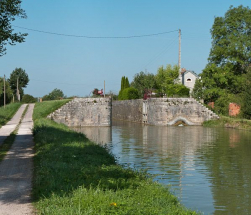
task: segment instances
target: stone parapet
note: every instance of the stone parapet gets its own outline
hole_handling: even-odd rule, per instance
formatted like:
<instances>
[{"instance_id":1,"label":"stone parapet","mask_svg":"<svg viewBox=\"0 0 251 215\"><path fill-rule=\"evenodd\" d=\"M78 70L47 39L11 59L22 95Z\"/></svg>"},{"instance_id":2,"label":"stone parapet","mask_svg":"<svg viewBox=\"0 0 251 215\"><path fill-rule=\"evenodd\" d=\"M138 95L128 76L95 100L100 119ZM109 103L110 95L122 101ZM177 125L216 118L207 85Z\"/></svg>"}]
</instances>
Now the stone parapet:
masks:
<instances>
[{"instance_id":1,"label":"stone parapet","mask_svg":"<svg viewBox=\"0 0 251 215\"><path fill-rule=\"evenodd\" d=\"M59 123L62 123L68 126L111 126L111 113L112 109L111 104L111 98L76 98L66 104L59 109L52 113L47 117Z\"/></svg>"}]
</instances>

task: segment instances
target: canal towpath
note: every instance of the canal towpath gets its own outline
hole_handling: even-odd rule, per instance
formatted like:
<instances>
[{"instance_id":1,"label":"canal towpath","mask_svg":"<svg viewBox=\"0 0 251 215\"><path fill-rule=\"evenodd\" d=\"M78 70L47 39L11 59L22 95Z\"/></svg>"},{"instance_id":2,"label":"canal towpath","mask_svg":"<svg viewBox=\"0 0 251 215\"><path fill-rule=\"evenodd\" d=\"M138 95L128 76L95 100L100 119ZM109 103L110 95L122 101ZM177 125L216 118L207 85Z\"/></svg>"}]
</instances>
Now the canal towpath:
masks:
<instances>
[{"instance_id":1,"label":"canal towpath","mask_svg":"<svg viewBox=\"0 0 251 215\"><path fill-rule=\"evenodd\" d=\"M26 113L21 122L14 142L11 148L8 152L4 159L0 164L0 215L7 215L9 214L14 215L29 214L33 214L33 210L31 202L32 176L33 163L32 158L34 154L33 151L33 138L32 134L33 122L32 117L34 106L34 104L30 104ZM27 105L22 105L12 120L0 129L1 143L16 127L19 123L23 112Z\"/></svg>"},{"instance_id":2,"label":"canal towpath","mask_svg":"<svg viewBox=\"0 0 251 215\"><path fill-rule=\"evenodd\" d=\"M21 119L23 113L27 105L28 104L23 104L18 110L11 120L5 125L0 128L0 146L1 146L6 138L14 131L16 127L19 123Z\"/></svg>"}]
</instances>

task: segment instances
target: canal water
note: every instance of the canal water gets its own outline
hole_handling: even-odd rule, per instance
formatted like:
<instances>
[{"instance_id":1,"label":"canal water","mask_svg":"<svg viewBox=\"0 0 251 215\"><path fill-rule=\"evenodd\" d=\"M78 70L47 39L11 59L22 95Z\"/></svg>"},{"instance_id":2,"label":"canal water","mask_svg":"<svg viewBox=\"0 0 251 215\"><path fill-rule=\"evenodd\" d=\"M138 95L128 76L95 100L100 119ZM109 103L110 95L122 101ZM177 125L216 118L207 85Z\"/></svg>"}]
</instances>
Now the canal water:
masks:
<instances>
[{"instance_id":1,"label":"canal water","mask_svg":"<svg viewBox=\"0 0 251 215\"><path fill-rule=\"evenodd\" d=\"M189 208L208 214L251 214L251 132L249 131L220 128L207 128L200 126L167 127L151 126L145 126L140 124L117 121L113 121L113 127L85 127L77 130L85 134L90 139L100 144L106 144L110 151L116 156L118 163L130 167L138 169L143 169L154 175L154 179L165 185L171 185L170 189L179 199L182 204Z\"/></svg>"}]
</instances>

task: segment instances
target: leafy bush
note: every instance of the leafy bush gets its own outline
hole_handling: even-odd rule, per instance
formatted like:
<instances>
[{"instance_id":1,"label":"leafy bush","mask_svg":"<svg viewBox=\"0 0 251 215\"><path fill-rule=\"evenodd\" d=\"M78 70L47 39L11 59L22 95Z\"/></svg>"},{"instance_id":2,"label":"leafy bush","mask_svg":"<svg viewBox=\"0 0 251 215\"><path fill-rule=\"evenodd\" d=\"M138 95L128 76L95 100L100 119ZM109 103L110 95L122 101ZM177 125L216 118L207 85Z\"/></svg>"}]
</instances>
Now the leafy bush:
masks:
<instances>
[{"instance_id":1,"label":"leafy bush","mask_svg":"<svg viewBox=\"0 0 251 215\"><path fill-rule=\"evenodd\" d=\"M186 86L179 84L171 84L167 86L167 92L166 92L168 96L169 97L173 96L177 97L175 96L180 97L189 97L189 90L190 92L189 88L186 87Z\"/></svg>"},{"instance_id":2,"label":"leafy bush","mask_svg":"<svg viewBox=\"0 0 251 215\"><path fill-rule=\"evenodd\" d=\"M62 90L55 88L52 92L47 95L43 96L42 100L45 101L53 100L57 100L61 99L66 98L66 97L63 92Z\"/></svg>"},{"instance_id":3,"label":"leafy bush","mask_svg":"<svg viewBox=\"0 0 251 215\"><path fill-rule=\"evenodd\" d=\"M119 96L119 100L128 100L135 99L139 99L139 94L138 90L132 87L128 87L130 88L127 88L122 91L120 91Z\"/></svg>"},{"instance_id":4,"label":"leafy bush","mask_svg":"<svg viewBox=\"0 0 251 215\"><path fill-rule=\"evenodd\" d=\"M24 103L35 103L37 101L36 98L31 95L27 94L25 94L24 96L23 94L22 101Z\"/></svg>"}]
</instances>

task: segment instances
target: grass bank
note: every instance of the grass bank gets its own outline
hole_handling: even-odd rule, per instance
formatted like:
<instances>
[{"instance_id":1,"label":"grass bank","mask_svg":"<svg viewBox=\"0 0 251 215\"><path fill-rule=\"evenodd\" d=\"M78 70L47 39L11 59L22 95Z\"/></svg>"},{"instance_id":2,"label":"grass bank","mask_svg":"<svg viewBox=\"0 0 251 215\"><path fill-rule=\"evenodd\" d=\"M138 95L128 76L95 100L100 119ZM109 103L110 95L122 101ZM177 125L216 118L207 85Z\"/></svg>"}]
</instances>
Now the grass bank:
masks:
<instances>
[{"instance_id":1,"label":"grass bank","mask_svg":"<svg viewBox=\"0 0 251 215\"><path fill-rule=\"evenodd\" d=\"M251 120L236 118L224 116L220 116L220 119L216 120L212 120L206 121L203 123L203 126L210 127L224 127L229 128L242 129L251 130Z\"/></svg>"},{"instance_id":2,"label":"grass bank","mask_svg":"<svg viewBox=\"0 0 251 215\"><path fill-rule=\"evenodd\" d=\"M1 127L7 123L14 115L17 111L21 105L21 103L13 103L6 105L5 109L2 105L2 107L0 107L0 127Z\"/></svg>"},{"instance_id":3,"label":"grass bank","mask_svg":"<svg viewBox=\"0 0 251 215\"><path fill-rule=\"evenodd\" d=\"M43 118L49 111L54 108L54 102L48 102L45 109L44 103L37 103L34 110L34 133L35 149L34 166L33 197L35 206L38 214L121 214L196 214L196 212L188 210L181 206L176 197L171 194L165 187L154 182L144 173L129 169L125 169L116 164L114 157L104 148L95 144L87 139L83 134L72 131L68 127Z\"/></svg>"}]
</instances>

